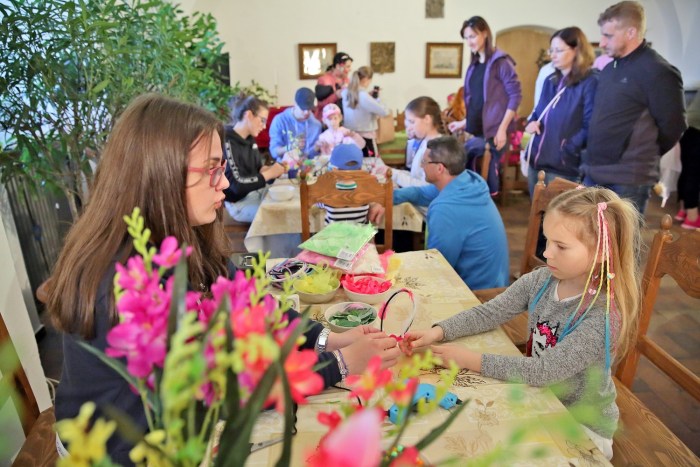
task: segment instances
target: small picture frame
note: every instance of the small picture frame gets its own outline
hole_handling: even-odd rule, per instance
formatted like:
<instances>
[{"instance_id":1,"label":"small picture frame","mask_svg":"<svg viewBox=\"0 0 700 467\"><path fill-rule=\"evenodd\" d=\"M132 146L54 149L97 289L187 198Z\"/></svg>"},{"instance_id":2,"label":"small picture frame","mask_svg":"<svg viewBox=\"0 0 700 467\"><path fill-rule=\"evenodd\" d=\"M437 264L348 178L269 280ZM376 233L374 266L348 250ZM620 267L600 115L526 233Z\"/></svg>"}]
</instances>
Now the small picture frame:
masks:
<instances>
[{"instance_id":1,"label":"small picture frame","mask_svg":"<svg viewBox=\"0 0 700 467\"><path fill-rule=\"evenodd\" d=\"M462 74L463 43L426 43L426 67L425 78L459 78Z\"/></svg>"},{"instance_id":2,"label":"small picture frame","mask_svg":"<svg viewBox=\"0 0 700 467\"><path fill-rule=\"evenodd\" d=\"M310 43L308 44L298 44L299 79L315 79L325 73L327 67L332 64L334 56L337 50L337 43Z\"/></svg>"},{"instance_id":3,"label":"small picture frame","mask_svg":"<svg viewBox=\"0 0 700 467\"><path fill-rule=\"evenodd\" d=\"M598 42L591 42L591 45L593 49L595 58L605 54L605 50L600 47Z\"/></svg>"}]
</instances>

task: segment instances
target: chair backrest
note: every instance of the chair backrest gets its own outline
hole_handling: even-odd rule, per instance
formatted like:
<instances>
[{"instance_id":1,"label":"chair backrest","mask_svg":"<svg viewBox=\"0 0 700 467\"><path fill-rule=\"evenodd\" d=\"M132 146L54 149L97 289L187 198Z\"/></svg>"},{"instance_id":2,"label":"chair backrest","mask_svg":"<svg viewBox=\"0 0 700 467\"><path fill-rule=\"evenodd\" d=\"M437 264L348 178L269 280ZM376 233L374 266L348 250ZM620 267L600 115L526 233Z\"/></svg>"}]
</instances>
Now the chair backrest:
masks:
<instances>
[{"instance_id":1,"label":"chair backrest","mask_svg":"<svg viewBox=\"0 0 700 467\"><path fill-rule=\"evenodd\" d=\"M397 112L395 119L395 131L398 132L405 131L406 127L405 126L405 111L400 111L402 112Z\"/></svg>"},{"instance_id":2,"label":"chair backrest","mask_svg":"<svg viewBox=\"0 0 700 467\"><path fill-rule=\"evenodd\" d=\"M277 107L273 106L268 109L269 112L266 127L260 132L256 138L256 142L261 152L266 151L269 147L270 141L269 130L271 126L273 119L280 113L287 109L290 106L285 106Z\"/></svg>"},{"instance_id":3,"label":"chair backrest","mask_svg":"<svg viewBox=\"0 0 700 467\"><path fill-rule=\"evenodd\" d=\"M681 232L675 241L670 231L672 223L671 217L667 213L661 221L661 230L655 234L646 265L642 282L642 299L640 319L636 343L619 364L616 373L617 378L626 386L631 388L640 356L643 355L696 399L700 401L700 378L693 372L667 353L656 343L647 334L662 276L668 275L673 278L683 292L696 299L700 299L700 231Z\"/></svg>"},{"instance_id":4,"label":"chair backrest","mask_svg":"<svg viewBox=\"0 0 700 467\"><path fill-rule=\"evenodd\" d=\"M484 180L488 180L488 175L491 158L492 157L490 147L490 143L486 142L485 145L483 154L480 158L481 159L479 172L481 176ZM478 163L479 158L476 159Z\"/></svg>"},{"instance_id":5,"label":"chair backrest","mask_svg":"<svg viewBox=\"0 0 700 467\"><path fill-rule=\"evenodd\" d=\"M374 175L361 170L352 171L344 170L336 170L330 171L318 177L315 183L307 183L306 177L302 177L300 189L301 209L302 241L306 241L310 236L310 208L317 203L321 203L336 207L351 207L360 206L375 202L385 206L385 230L384 235L385 241L384 245L377 245L378 250L391 249L392 245L393 203L393 185L391 177L391 169L387 169L385 183L380 183ZM350 190L337 188L337 182L356 182L356 188Z\"/></svg>"},{"instance_id":6,"label":"chair backrest","mask_svg":"<svg viewBox=\"0 0 700 467\"><path fill-rule=\"evenodd\" d=\"M520 271L521 275L530 272L536 267L546 264L536 256L537 245L541 226L544 213L552 199L563 192L574 189L578 186L578 184L561 178L556 178L547 185L544 184L545 174L544 170L538 173L538 181L534 188L533 193L523 256Z\"/></svg>"},{"instance_id":7,"label":"chair backrest","mask_svg":"<svg viewBox=\"0 0 700 467\"><path fill-rule=\"evenodd\" d=\"M2 372L0 388L6 385L13 389L10 394L0 391L0 407L3 407L9 397L13 397L13 402L20 415L21 422L25 436L28 436L40 413L38 404L26 374L21 364L15 347L12 341L2 315L0 315L0 347L4 352L8 352L2 362L0 362L0 369ZM14 368L10 368L9 365L14 365Z\"/></svg>"}]
</instances>

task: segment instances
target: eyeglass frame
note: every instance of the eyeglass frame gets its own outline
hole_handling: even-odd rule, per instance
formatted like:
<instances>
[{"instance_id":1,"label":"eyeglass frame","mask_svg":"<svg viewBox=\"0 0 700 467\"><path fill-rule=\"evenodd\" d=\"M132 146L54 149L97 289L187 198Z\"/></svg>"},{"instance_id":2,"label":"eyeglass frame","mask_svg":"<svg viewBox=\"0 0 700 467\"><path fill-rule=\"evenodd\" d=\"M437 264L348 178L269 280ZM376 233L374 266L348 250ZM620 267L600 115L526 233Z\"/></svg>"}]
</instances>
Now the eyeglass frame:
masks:
<instances>
[{"instance_id":1,"label":"eyeglass frame","mask_svg":"<svg viewBox=\"0 0 700 467\"><path fill-rule=\"evenodd\" d=\"M421 166L425 166L427 164L443 164L444 166L444 163L439 161L432 161L424 157L423 159L422 157L420 164Z\"/></svg>"},{"instance_id":2,"label":"eyeglass frame","mask_svg":"<svg viewBox=\"0 0 700 467\"><path fill-rule=\"evenodd\" d=\"M218 186L222 176L224 175L227 165L227 158L222 156L222 164L212 168L201 168L188 166L187 168L188 172L203 173L209 173L210 177L210 186L214 187Z\"/></svg>"}]
</instances>

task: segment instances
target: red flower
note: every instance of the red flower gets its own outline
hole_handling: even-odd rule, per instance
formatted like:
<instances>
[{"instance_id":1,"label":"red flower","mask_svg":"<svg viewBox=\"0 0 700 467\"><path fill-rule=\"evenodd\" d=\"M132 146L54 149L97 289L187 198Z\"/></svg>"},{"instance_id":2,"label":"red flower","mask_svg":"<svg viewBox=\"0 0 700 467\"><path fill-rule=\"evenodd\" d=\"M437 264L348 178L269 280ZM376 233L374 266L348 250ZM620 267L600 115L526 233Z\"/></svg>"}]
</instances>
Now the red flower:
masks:
<instances>
[{"instance_id":1,"label":"red flower","mask_svg":"<svg viewBox=\"0 0 700 467\"><path fill-rule=\"evenodd\" d=\"M391 371L387 369L381 370L381 358L375 355L370 361L365 372L361 375L352 375L347 377L346 384L352 388L351 395L359 397L365 400L369 400L377 389L383 387L392 380L393 376Z\"/></svg>"}]
</instances>

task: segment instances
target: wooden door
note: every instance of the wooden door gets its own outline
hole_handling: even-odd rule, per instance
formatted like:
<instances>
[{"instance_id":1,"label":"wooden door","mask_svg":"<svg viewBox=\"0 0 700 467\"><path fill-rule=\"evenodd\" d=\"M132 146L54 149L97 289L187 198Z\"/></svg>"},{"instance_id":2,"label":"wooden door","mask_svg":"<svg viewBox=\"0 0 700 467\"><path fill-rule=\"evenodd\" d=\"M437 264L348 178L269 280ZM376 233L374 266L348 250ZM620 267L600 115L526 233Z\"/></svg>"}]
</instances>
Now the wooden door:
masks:
<instances>
[{"instance_id":1,"label":"wooden door","mask_svg":"<svg viewBox=\"0 0 700 467\"><path fill-rule=\"evenodd\" d=\"M509 54L516 63L516 70L521 83L523 99L518 110L518 116L528 116L532 110L534 103L534 88L539 68L537 63L542 53L548 51L551 34L556 30L547 27L531 26L519 26L499 31L496 35L496 43L497 47Z\"/></svg>"}]
</instances>

